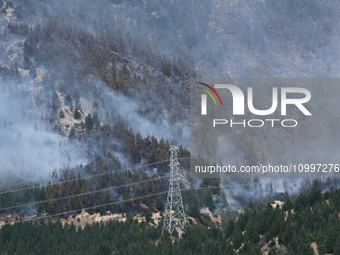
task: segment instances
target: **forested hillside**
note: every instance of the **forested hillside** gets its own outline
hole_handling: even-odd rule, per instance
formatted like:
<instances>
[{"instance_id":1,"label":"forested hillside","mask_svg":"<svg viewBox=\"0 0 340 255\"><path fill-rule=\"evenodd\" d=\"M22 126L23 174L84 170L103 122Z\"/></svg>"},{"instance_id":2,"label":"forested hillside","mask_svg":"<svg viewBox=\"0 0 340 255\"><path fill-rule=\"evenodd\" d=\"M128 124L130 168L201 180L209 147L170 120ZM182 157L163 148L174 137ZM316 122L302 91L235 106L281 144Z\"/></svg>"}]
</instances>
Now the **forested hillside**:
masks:
<instances>
[{"instance_id":1,"label":"forested hillside","mask_svg":"<svg viewBox=\"0 0 340 255\"><path fill-rule=\"evenodd\" d=\"M2 249L1 254L113 254L176 254L261 254L265 250L271 254L307 254L314 255L314 250L310 244L315 243L319 254L329 253L340 254L340 241L339 237L340 225L339 217L340 207L340 190L323 194L319 190L312 189L308 195L300 195L292 200L288 199L281 208L277 205L274 209L270 204L265 205L249 202L244 209L244 213L240 214L236 222L231 220L220 226L216 226L203 215L198 212L190 214L196 218L197 223L188 225L182 238L175 237L171 238L166 234L161 236L162 223L156 227L145 222L139 222L127 213L125 222L112 221L103 223L97 223L91 226L77 227L73 224L62 226L61 222L57 220L47 221L26 222L3 226L0 230L0 242Z\"/></svg>"},{"instance_id":2,"label":"forested hillside","mask_svg":"<svg viewBox=\"0 0 340 255\"><path fill-rule=\"evenodd\" d=\"M336 178L312 179L296 179L226 178L201 178L189 174L190 142L190 90L192 78L231 78L278 77L282 78L339 77L338 61L340 32L338 27L340 6L338 1L311 0L297 1L285 0L277 2L267 0L203 1L83 0L0 0L0 174L0 254L274 254L312 254L340 254L340 180ZM302 130L300 137L290 130L274 129L275 142L269 143L269 128L251 132L247 130L226 130L227 143L218 145L228 163L254 165L267 163L274 158L282 164L292 153L306 160L331 157L335 162L339 157L337 150L339 140L337 103L327 97L337 93L337 89L328 91L324 88L320 93L323 107L313 112L325 113L312 133ZM169 149L171 144L177 144L180 167L181 189L187 222L183 236L179 237L176 230L173 237L161 233L169 180ZM90 218L118 220L82 221L85 210ZM335 118L333 122L327 121L330 115ZM274 145L280 148L279 153L273 149Z\"/></svg>"}]
</instances>

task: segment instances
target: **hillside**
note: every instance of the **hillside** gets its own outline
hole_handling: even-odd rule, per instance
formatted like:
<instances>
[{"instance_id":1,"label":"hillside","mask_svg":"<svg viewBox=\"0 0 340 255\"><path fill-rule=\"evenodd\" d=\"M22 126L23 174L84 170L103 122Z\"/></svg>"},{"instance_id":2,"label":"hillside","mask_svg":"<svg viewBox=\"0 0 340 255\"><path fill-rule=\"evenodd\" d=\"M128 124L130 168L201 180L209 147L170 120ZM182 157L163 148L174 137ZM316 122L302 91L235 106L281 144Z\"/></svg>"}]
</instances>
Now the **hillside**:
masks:
<instances>
[{"instance_id":1,"label":"hillside","mask_svg":"<svg viewBox=\"0 0 340 255\"><path fill-rule=\"evenodd\" d=\"M335 78L339 76L338 62L340 33L338 24L340 7L337 1L311 0L295 1L285 0L277 2L266 0L195 1L90 0L18 0L0 1L0 174L0 254L137 254L216 254L314 254L313 248L320 254L340 254L339 191L340 180L330 175L321 178L269 179L258 176L235 179L221 175L216 178L205 178L189 175L190 157L190 136L194 129L189 117L201 107L190 108L190 89L195 87L192 79L227 78L303 78ZM239 165L281 164L295 160L302 164L319 163L338 163L339 121L338 87L327 86L321 82L311 89L313 99L307 107L313 111L313 119L304 119L295 130L281 128L229 129L225 132L225 140L218 143L204 130L196 130L200 137L209 140L211 147L205 147L207 154L219 149L223 163ZM161 235L169 181L170 144L179 145L180 187L188 223L183 237ZM257 108L266 108L270 103L266 84L257 87ZM301 114L296 108L288 118L299 118ZM276 112L268 117L278 118ZM230 95L223 101L230 103ZM221 117L233 118L227 113Z\"/></svg>"},{"instance_id":2,"label":"hillside","mask_svg":"<svg viewBox=\"0 0 340 255\"><path fill-rule=\"evenodd\" d=\"M90 215L86 213L60 220L28 222L2 226L0 230L0 241L4 254L23 253L28 248L36 254L58 254L63 253L82 254L86 252L93 254L110 254L114 253L135 254L172 254L176 252L182 254L289 254L338 254L340 251L338 234L340 230L339 217L339 199L340 189L331 193L327 192L323 195L315 189L311 189L308 195L301 195L292 200L288 199L280 206L264 205L249 203L244 209L244 213L238 215L237 220L222 221L222 224L214 223L208 215L192 211L194 218L188 217L190 223L181 238L164 235L160 237L162 221L155 225L155 220L160 215L146 216L145 218L135 217L128 213L124 215L104 216L100 219L98 214ZM146 221L150 221L149 225Z\"/></svg>"}]
</instances>

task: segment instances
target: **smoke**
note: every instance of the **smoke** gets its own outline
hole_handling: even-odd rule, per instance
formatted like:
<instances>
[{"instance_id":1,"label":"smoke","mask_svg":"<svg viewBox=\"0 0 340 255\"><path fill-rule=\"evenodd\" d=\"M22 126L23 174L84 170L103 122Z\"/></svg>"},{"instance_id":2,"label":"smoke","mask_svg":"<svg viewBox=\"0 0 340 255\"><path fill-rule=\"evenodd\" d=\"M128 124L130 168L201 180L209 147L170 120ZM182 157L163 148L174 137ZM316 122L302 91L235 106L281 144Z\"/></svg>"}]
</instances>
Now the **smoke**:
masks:
<instances>
[{"instance_id":1,"label":"smoke","mask_svg":"<svg viewBox=\"0 0 340 255\"><path fill-rule=\"evenodd\" d=\"M287 1L276 3L267 0L225 1L216 0L212 1L149 1L145 2L135 1L113 1L109 0L91 1L52 1L36 1L34 7L38 15L29 15L29 10L23 13L30 26L39 23L43 23L50 18L58 16L70 24L83 27L95 34L99 31L98 26L110 28L114 28L118 36L125 39L127 44L131 48L131 36L140 36L139 44L146 47L141 51L146 52L151 47L154 52L160 52L180 65L184 64L193 68L205 77L287 77L336 77L339 73L338 62L336 56L339 51L336 38L339 38L338 19L337 11L340 7L336 1L329 3L317 1L305 1L294 3ZM32 6L25 6L25 1L18 0L14 2L28 9ZM11 20L16 20L14 14Z\"/></svg>"},{"instance_id":2,"label":"smoke","mask_svg":"<svg viewBox=\"0 0 340 255\"><path fill-rule=\"evenodd\" d=\"M80 148L80 146L74 143L70 143L68 138L60 135L52 130L47 121L41 118L46 114L47 109L38 109L33 101L32 96L34 89L34 85L30 84L18 84L7 81L0 83L1 92L0 99L0 174L10 176L15 179L20 179L26 181L38 181L42 178L48 179L51 172L56 169L65 165L73 166L86 163L87 161Z\"/></svg>"},{"instance_id":3,"label":"smoke","mask_svg":"<svg viewBox=\"0 0 340 255\"><path fill-rule=\"evenodd\" d=\"M155 45L155 51L159 51L175 61L190 66L205 77L334 77L339 75L339 67L337 57L339 50L337 44L339 36L339 28L334 24L338 24L337 11L339 7L335 1L325 5L316 1L310 1L313 8L295 8L286 1L276 4L272 1L261 0L235 1L148 1L144 3L136 1L106 1L36 1L37 3L47 5L47 11L51 16L59 15L72 24L86 27L89 31L96 32L95 25L100 17L103 23L113 24L129 44L129 34L137 35ZM45 124L34 111L27 107L20 108L22 97L18 96L19 102L15 103L12 114L9 113L9 103L1 102L1 107L6 109L0 120L3 124L1 135L1 148L13 148L6 154L8 169L16 169L24 167L28 169L52 169L63 162L68 163L68 157L53 146L65 143L65 139L45 129ZM333 142L338 140L334 127L324 129L329 120L323 117L314 131L326 134L321 139L315 137L304 144L305 149L303 154L298 140L286 147L280 149L280 142L284 143L284 137L278 128L260 136L249 131L247 147L253 146L254 151L258 149L259 140L267 144L268 148L260 148L265 155L265 161L279 163L294 156L302 162L308 162L316 155L320 161L326 156L332 154L332 161L336 162L337 155L332 148L320 149L311 153L311 148L327 144L327 139ZM183 130L184 136L175 133L176 126L164 119L157 124L141 114L136 99L126 97L103 87L104 101L103 112L108 109L124 117L135 133L140 132L142 136L153 135L157 138L175 139L188 147L188 130ZM228 133L225 138L228 142L219 141L217 145L224 154L232 155L236 149L236 139L245 133ZM244 156L247 152L241 153L229 158L228 163L246 163ZM42 158L42 166L26 164L31 158L24 152L37 151L32 161L37 164L37 158ZM15 155L22 155L23 161L15 161ZM244 188L240 188L238 194L244 193ZM36 115L25 119L24 115ZM260 160L261 152L255 155ZM295 134L290 133L292 142ZM65 145L72 151L72 145ZM30 102L26 97L26 105ZM332 138L325 138L328 134ZM45 148L41 152L38 148ZM75 154L72 158L78 158ZM267 186L265 180L261 180Z\"/></svg>"},{"instance_id":4,"label":"smoke","mask_svg":"<svg viewBox=\"0 0 340 255\"><path fill-rule=\"evenodd\" d=\"M156 122L149 120L147 115L143 117L140 110L140 105L138 104L136 99L127 97L118 93L113 90L106 87L99 82L97 88L102 90L101 106L103 106L102 110L103 112L108 111L117 114L126 122L128 127L131 127L134 132L135 133L139 132L143 138L148 136L153 136L159 140L162 138L169 141L175 140L178 144L182 144L185 148L189 146L188 128L184 125L181 133L179 134L177 133L179 128L175 124L171 124L165 117Z\"/></svg>"}]
</instances>

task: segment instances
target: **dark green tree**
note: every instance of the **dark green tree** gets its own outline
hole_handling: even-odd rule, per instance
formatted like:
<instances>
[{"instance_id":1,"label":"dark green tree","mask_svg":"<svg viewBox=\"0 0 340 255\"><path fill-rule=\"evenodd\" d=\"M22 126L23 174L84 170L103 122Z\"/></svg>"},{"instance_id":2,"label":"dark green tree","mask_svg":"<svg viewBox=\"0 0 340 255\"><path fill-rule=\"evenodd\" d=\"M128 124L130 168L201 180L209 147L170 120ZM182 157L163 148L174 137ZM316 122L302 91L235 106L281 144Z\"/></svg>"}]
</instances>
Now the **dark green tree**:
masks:
<instances>
[{"instance_id":1,"label":"dark green tree","mask_svg":"<svg viewBox=\"0 0 340 255\"><path fill-rule=\"evenodd\" d=\"M91 114L88 114L86 118L85 119L85 127L87 131L91 131L93 128L94 124L93 117L92 119Z\"/></svg>"},{"instance_id":2,"label":"dark green tree","mask_svg":"<svg viewBox=\"0 0 340 255\"><path fill-rule=\"evenodd\" d=\"M164 210L164 203L162 197L158 196L160 197L157 197L156 203L156 207L159 211L163 212Z\"/></svg>"},{"instance_id":3,"label":"dark green tree","mask_svg":"<svg viewBox=\"0 0 340 255\"><path fill-rule=\"evenodd\" d=\"M145 218L146 222L150 222L152 218L152 215L150 211L147 211L145 215Z\"/></svg>"},{"instance_id":4,"label":"dark green tree","mask_svg":"<svg viewBox=\"0 0 340 255\"><path fill-rule=\"evenodd\" d=\"M79 119L81 118L81 114L79 110L77 109L75 109L74 114L74 119L78 120Z\"/></svg>"},{"instance_id":5,"label":"dark green tree","mask_svg":"<svg viewBox=\"0 0 340 255\"><path fill-rule=\"evenodd\" d=\"M188 212L187 210L187 214L197 219L201 219L201 218L200 210L197 204L192 205L194 206L189 207Z\"/></svg>"}]
</instances>

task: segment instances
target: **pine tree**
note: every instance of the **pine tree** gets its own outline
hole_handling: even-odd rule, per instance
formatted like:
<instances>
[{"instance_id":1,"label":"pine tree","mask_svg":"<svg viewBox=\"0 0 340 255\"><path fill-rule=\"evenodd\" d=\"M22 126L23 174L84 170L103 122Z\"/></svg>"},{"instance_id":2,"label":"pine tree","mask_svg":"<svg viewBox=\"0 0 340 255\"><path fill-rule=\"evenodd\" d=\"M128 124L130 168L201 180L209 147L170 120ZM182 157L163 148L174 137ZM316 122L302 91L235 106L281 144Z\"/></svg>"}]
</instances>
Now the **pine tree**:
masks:
<instances>
[{"instance_id":1,"label":"pine tree","mask_svg":"<svg viewBox=\"0 0 340 255\"><path fill-rule=\"evenodd\" d=\"M81 114L79 110L77 109L75 109L74 115L74 119L78 120L79 119L81 118Z\"/></svg>"},{"instance_id":2,"label":"pine tree","mask_svg":"<svg viewBox=\"0 0 340 255\"><path fill-rule=\"evenodd\" d=\"M59 96L58 95L56 91L54 91L52 97L52 105L54 109L58 109L60 106Z\"/></svg>"},{"instance_id":3,"label":"pine tree","mask_svg":"<svg viewBox=\"0 0 340 255\"><path fill-rule=\"evenodd\" d=\"M73 110L73 105L72 98L68 93L65 97L65 106L69 106L71 110L72 112Z\"/></svg>"},{"instance_id":4,"label":"pine tree","mask_svg":"<svg viewBox=\"0 0 340 255\"><path fill-rule=\"evenodd\" d=\"M225 235L227 239L232 236L233 233L235 228L235 224L233 220L230 220L228 223L228 224L225 230Z\"/></svg>"},{"instance_id":5,"label":"pine tree","mask_svg":"<svg viewBox=\"0 0 340 255\"><path fill-rule=\"evenodd\" d=\"M71 140L75 138L76 136L76 132L74 127L72 126L71 130L70 128L69 139Z\"/></svg>"},{"instance_id":6,"label":"pine tree","mask_svg":"<svg viewBox=\"0 0 340 255\"><path fill-rule=\"evenodd\" d=\"M340 254L340 235L338 235L338 236L335 243L333 248L334 252L334 254Z\"/></svg>"},{"instance_id":7,"label":"pine tree","mask_svg":"<svg viewBox=\"0 0 340 255\"><path fill-rule=\"evenodd\" d=\"M162 197L158 196L160 197L157 197L156 204L156 208L160 211L162 211L160 212L164 211L164 203Z\"/></svg>"},{"instance_id":8,"label":"pine tree","mask_svg":"<svg viewBox=\"0 0 340 255\"><path fill-rule=\"evenodd\" d=\"M150 222L152 218L152 215L150 211L147 211L145 215L145 218L146 222Z\"/></svg>"},{"instance_id":9,"label":"pine tree","mask_svg":"<svg viewBox=\"0 0 340 255\"><path fill-rule=\"evenodd\" d=\"M91 131L93 128L94 123L93 120L91 116L91 114L88 114L86 118L85 119L85 127L87 131Z\"/></svg>"},{"instance_id":10,"label":"pine tree","mask_svg":"<svg viewBox=\"0 0 340 255\"><path fill-rule=\"evenodd\" d=\"M75 108L77 110L83 113L83 111L80 103L78 102L80 101L76 101Z\"/></svg>"},{"instance_id":11,"label":"pine tree","mask_svg":"<svg viewBox=\"0 0 340 255\"><path fill-rule=\"evenodd\" d=\"M171 114L170 122L173 124L175 124L177 119L176 114L177 113L173 110Z\"/></svg>"},{"instance_id":12,"label":"pine tree","mask_svg":"<svg viewBox=\"0 0 340 255\"><path fill-rule=\"evenodd\" d=\"M15 62L14 67L15 72L15 76L18 78L22 77L21 76L18 69L18 64L19 63Z\"/></svg>"},{"instance_id":13,"label":"pine tree","mask_svg":"<svg viewBox=\"0 0 340 255\"><path fill-rule=\"evenodd\" d=\"M36 67L34 63L33 62L30 66L30 70L29 73L30 77L34 79L35 78L37 77Z\"/></svg>"},{"instance_id":14,"label":"pine tree","mask_svg":"<svg viewBox=\"0 0 340 255\"><path fill-rule=\"evenodd\" d=\"M93 114L92 121L93 119L93 125L97 125L101 123L100 122L99 116L97 111L96 110Z\"/></svg>"},{"instance_id":15,"label":"pine tree","mask_svg":"<svg viewBox=\"0 0 340 255\"><path fill-rule=\"evenodd\" d=\"M211 212L214 212L216 208L216 206L214 202L213 197L210 190L207 190L205 194L205 202Z\"/></svg>"},{"instance_id":16,"label":"pine tree","mask_svg":"<svg viewBox=\"0 0 340 255\"><path fill-rule=\"evenodd\" d=\"M334 251L333 249L337 238L339 235L339 220L337 214L332 214L328 220L327 228L325 232L324 241L324 245L325 243L327 253L333 253Z\"/></svg>"},{"instance_id":17,"label":"pine tree","mask_svg":"<svg viewBox=\"0 0 340 255\"><path fill-rule=\"evenodd\" d=\"M236 228L234 231L232 239L233 243L233 247L236 249L238 249L241 245L243 241L243 235L239 227L237 225Z\"/></svg>"},{"instance_id":18,"label":"pine tree","mask_svg":"<svg viewBox=\"0 0 340 255\"><path fill-rule=\"evenodd\" d=\"M60 118L65 118L65 114L63 110L61 108L59 115Z\"/></svg>"},{"instance_id":19,"label":"pine tree","mask_svg":"<svg viewBox=\"0 0 340 255\"><path fill-rule=\"evenodd\" d=\"M297 229L294 230L297 232L294 232L291 242L288 244L287 249L288 247L290 251L295 253L291 253L293 254L299 254L310 255L314 255L314 251L311 245L310 241L307 236L304 228L303 227L299 233Z\"/></svg>"}]
</instances>

